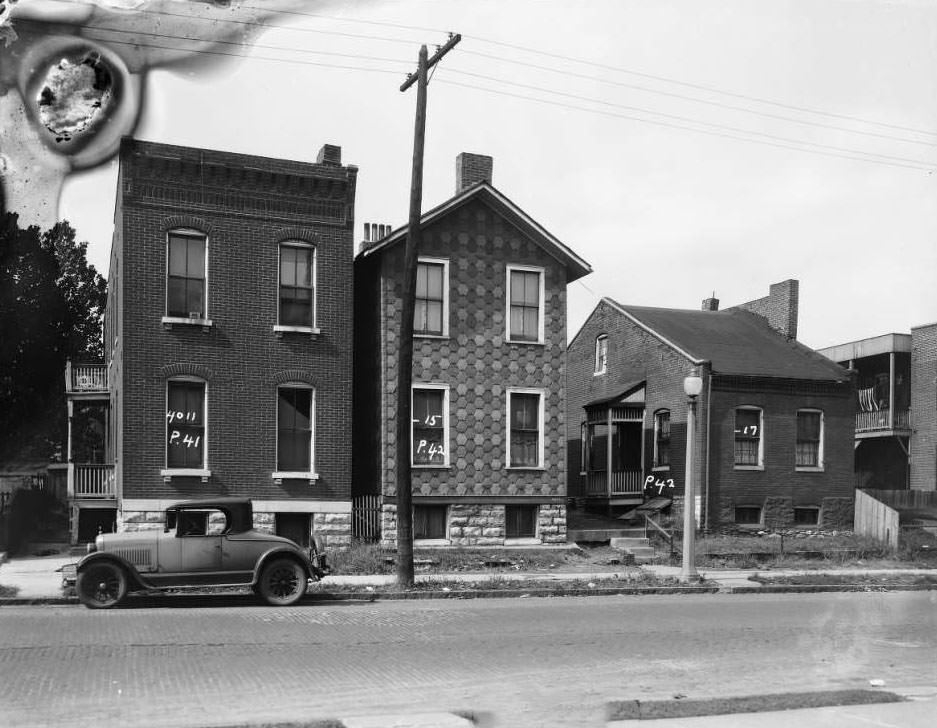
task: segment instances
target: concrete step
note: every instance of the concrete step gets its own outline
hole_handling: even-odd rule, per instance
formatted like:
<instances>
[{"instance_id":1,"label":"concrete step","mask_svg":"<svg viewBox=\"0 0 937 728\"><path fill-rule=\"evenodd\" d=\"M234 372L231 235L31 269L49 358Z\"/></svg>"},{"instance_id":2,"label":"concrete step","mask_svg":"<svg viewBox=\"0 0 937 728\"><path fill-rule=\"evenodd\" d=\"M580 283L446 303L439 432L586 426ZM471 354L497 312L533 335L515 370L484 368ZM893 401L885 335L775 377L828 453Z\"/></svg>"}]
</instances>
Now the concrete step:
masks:
<instances>
[{"instance_id":1,"label":"concrete step","mask_svg":"<svg viewBox=\"0 0 937 728\"><path fill-rule=\"evenodd\" d=\"M610 539L610 545L612 548L623 549L638 547L649 547L649 539L644 537L629 536L627 537L617 537Z\"/></svg>"},{"instance_id":2,"label":"concrete step","mask_svg":"<svg viewBox=\"0 0 937 728\"><path fill-rule=\"evenodd\" d=\"M654 559L656 555L654 547L649 546L649 538L627 537L625 538L612 538L610 541L610 547L620 550L633 557L635 563L643 563Z\"/></svg>"}]
</instances>

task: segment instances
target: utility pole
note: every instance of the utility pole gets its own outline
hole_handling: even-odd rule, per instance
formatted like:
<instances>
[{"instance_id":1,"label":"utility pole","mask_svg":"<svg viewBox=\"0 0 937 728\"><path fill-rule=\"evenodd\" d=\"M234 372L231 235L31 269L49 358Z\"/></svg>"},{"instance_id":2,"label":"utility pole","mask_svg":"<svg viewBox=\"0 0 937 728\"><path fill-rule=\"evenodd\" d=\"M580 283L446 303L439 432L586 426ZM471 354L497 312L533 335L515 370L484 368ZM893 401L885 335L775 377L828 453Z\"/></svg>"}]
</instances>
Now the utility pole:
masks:
<instances>
[{"instance_id":1,"label":"utility pole","mask_svg":"<svg viewBox=\"0 0 937 728\"><path fill-rule=\"evenodd\" d=\"M400 330L398 361L396 453L397 539L397 583L402 589L414 585L411 461L413 326L415 299L417 256L421 241L420 227L428 71L461 40L461 35L450 35L449 40L430 59L425 44L420 48L417 73L409 75L399 90L406 91L413 83L417 82L417 99L408 228L406 240L402 297L403 307Z\"/></svg>"}]
</instances>

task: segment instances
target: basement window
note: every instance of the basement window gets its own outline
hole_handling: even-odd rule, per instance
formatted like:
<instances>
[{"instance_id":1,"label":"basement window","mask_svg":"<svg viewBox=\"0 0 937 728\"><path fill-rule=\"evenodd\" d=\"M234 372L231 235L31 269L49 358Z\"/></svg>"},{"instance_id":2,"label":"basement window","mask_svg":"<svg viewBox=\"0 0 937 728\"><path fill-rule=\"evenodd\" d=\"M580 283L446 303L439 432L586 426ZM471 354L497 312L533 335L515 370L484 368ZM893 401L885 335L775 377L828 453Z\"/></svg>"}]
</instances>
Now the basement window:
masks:
<instances>
[{"instance_id":1,"label":"basement window","mask_svg":"<svg viewBox=\"0 0 937 728\"><path fill-rule=\"evenodd\" d=\"M414 540L447 540L447 523L448 507L444 505L415 505L413 509L413 534Z\"/></svg>"},{"instance_id":2,"label":"basement window","mask_svg":"<svg viewBox=\"0 0 937 728\"><path fill-rule=\"evenodd\" d=\"M538 510L538 506L514 505L505 505L505 539L536 539L536 529Z\"/></svg>"},{"instance_id":3,"label":"basement window","mask_svg":"<svg viewBox=\"0 0 937 728\"><path fill-rule=\"evenodd\" d=\"M794 525L802 526L811 525L818 525L819 521L819 507L794 507Z\"/></svg>"},{"instance_id":4,"label":"basement window","mask_svg":"<svg viewBox=\"0 0 937 728\"><path fill-rule=\"evenodd\" d=\"M756 506L737 506L735 509L735 523L742 525L761 525L761 508Z\"/></svg>"}]
</instances>

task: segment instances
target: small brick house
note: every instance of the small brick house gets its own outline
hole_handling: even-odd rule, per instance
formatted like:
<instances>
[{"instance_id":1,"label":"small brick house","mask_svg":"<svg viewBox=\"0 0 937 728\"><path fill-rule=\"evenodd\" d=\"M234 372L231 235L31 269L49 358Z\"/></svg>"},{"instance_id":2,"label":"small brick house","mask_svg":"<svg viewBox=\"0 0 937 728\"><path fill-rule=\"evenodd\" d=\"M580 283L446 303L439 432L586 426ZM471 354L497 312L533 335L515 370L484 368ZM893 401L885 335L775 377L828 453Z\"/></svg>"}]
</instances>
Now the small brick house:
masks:
<instances>
[{"instance_id":1,"label":"small brick house","mask_svg":"<svg viewBox=\"0 0 937 728\"><path fill-rule=\"evenodd\" d=\"M219 496L241 496L253 498L255 525L308 544L313 531L332 547L351 542L351 473L353 213L357 167L341 165L341 148L324 145L315 164L123 139L121 151L105 320L105 367L75 367L69 371L69 401L102 396L107 410L104 454L96 464L70 462L69 493L76 515L72 538L77 538L83 509L112 512L119 531L159 526L166 505L183 499Z\"/></svg>"},{"instance_id":2,"label":"small brick house","mask_svg":"<svg viewBox=\"0 0 937 728\"><path fill-rule=\"evenodd\" d=\"M458 157L456 195L422 216L422 242L418 261L413 366L412 486L416 544L483 545L566 542L566 285L592 271L588 265L491 184L492 159L481 155L462 154ZM355 262L355 494L379 494L382 512L381 539L386 546L396 543L396 409L397 357L406 226L388 233L378 226L378 236L364 242Z\"/></svg>"},{"instance_id":3,"label":"small brick house","mask_svg":"<svg viewBox=\"0 0 937 728\"><path fill-rule=\"evenodd\" d=\"M853 492L852 427L854 388L849 372L795 341L797 320L797 281L787 281L772 286L770 296L720 312L715 298L704 301L702 311L626 306L604 297L570 343L568 355L568 388L569 494L590 509L617 513L641 504L654 495L670 496L680 510L686 473L687 403L682 380L695 371L703 378L703 390L698 400L694 461L698 519L703 528L735 527L784 528L794 526L845 528L852 524Z\"/></svg>"}]
</instances>

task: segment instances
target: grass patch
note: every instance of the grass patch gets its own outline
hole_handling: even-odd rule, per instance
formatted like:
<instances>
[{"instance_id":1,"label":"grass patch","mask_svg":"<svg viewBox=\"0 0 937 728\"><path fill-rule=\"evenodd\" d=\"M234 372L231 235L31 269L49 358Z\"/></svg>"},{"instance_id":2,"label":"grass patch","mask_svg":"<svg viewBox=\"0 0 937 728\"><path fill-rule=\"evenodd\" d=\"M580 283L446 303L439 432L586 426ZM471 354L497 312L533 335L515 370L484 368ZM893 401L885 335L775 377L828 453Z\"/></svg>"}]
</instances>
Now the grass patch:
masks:
<instances>
[{"instance_id":1,"label":"grass patch","mask_svg":"<svg viewBox=\"0 0 937 728\"><path fill-rule=\"evenodd\" d=\"M759 574L748 577L753 581L765 584L794 585L861 585L887 587L892 586L924 586L937 585L937 575L927 574L868 574L856 573L854 574L810 574L783 576L775 576Z\"/></svg>"},{"instance_id":2,"label":"grass patch","mask_svg":"<svg viewBox=\"0 0 937 728\"><path fill-rule=\"evenodd\" d=\"M571 545L569 549L479 549L454 547L434 549L414 548L414 566L418 573L443 573L481 571L545 571L571 565L588 565L591 557L587 551ZM329 562L335 575L372 574L393 574L396 570L395 562L396 552L373 544L357 542L351 548L329 552Z\"/></svg>"},{"instance_id":3,"label":"grass patch","mask_svg":"<svg viewBox=\"0 0 937 728\"><path fill-rule=\"evenodd\" d=\"M15 598L19 592L19 588L0 584L0 598Z\"/></svg>"}]
</instances>

